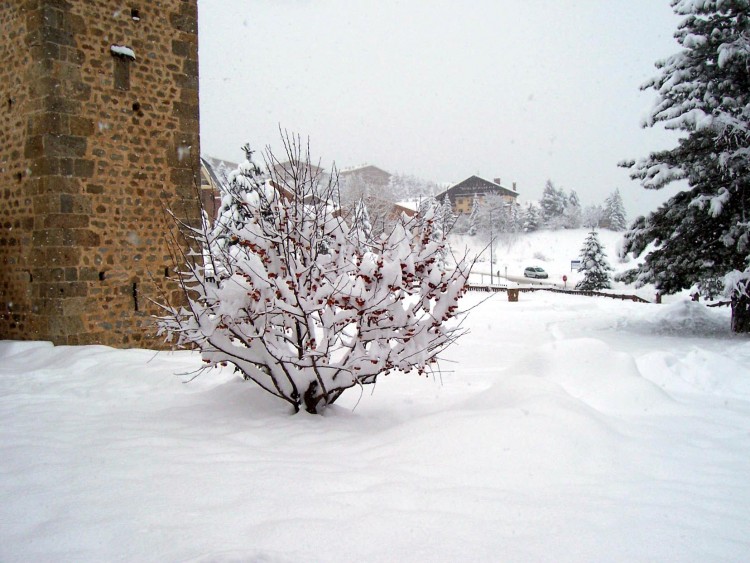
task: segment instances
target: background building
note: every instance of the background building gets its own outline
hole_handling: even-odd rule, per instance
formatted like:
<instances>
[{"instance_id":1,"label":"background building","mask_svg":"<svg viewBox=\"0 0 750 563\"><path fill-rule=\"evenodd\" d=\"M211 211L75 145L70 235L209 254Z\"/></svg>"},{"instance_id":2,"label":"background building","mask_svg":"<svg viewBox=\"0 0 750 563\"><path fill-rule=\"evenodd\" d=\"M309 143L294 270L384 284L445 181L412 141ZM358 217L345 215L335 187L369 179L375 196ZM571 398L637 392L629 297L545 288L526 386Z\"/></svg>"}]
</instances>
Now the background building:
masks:
<instances>
[{"instance_id":1,"label":"background building","mask_svg":"<svg viewBox=\"0 0 750 563\"><path fill-rule=\"evenodd\" d=\"M452 209L454 213L470 213L475 195L481 203L487 195L496 195L502 198L506 203L511 204L516 203L518 195L515 182L512 185L512 189L501 186L501 179L497 178L492 181L486 180L478 176L474 175L454 185L443 192L436 195L436 199L442 201L446 196L450 200Z\"/></svg>"}]
</instances>

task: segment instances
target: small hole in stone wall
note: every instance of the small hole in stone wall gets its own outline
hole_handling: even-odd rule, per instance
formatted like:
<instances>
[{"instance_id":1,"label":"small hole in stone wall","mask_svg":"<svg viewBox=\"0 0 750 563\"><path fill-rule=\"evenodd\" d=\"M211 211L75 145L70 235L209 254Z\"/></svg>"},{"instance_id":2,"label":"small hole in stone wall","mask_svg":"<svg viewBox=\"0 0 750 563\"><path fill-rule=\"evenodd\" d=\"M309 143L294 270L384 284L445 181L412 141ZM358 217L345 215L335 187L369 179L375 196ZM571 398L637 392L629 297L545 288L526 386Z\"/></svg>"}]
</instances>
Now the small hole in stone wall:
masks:
<instances>
[{"instance_id":1,"label":"small hole in stone wall","mask_svg":"<svg viewBox=\"0 0 750 563\"><path fill-rule=\"evenodd\" d=\"M139 112L141 108L141 107L140 103L136 101L132 105L132 110L135 112Z\"/></svg>"},{"instance_id":2,"label":"small hole in stone wall","mask_svg":"<svg viewBox=\"0 0 750 563\"><path fill-rule=\"evenodd\" d=\"M104 271L100 271L98 275L100 281L104 281L106 277L106 275Z\"/></svg>"},{"instance_id":3,"label":"small hole in stone wall","mask_svg":"<svg viewBox=\"0 0 750 563\"><path fill-rule=\"evenodd\" d=\"M8 97L7 102L7 106L8 110L11 110L15 102L13 98L12 97Z\"/></svg>"},{"instance_id":4,"label":"small hole in stone wall","mask_svg":"<svg viewBox=\"0 0 750 563\"><path fill-rule=\"evenodd\" d=\"M164 276L165 278L169 277L169 267L165 267L164 270Z\"/></svg>"},{"instance_id":5,"label":"small hole in stone wall","mask_svg":"<svg viewBox=\"0 0 750 563\"><path fill-rule=\"evenodd\" d=\"M14 175L17 182L22 182L23 178L23 173L21 172L19 172Z\"/></svg>"},{"instance_id":6,"label":"small hole in stone wall","mask_svg":"<svg viewBox=\"0 0 750 563\"><path fill-rule=\"evenodd\" d=\"M134 305L134 309L136 312L139 311L138 292L138 285L135 281L132 285L132 293Z\"/></svg>"},{"instance_id":7,"label":"small hole in stone wall","mask_svg":"<svg viewBox=\"0 0 750 563\"><path fill-rule=\"evenodd\" d=\"M140 19L140 13L138 8L131 8L131 18L135 21L139 21Z\"/></svg>"}]
</instances>

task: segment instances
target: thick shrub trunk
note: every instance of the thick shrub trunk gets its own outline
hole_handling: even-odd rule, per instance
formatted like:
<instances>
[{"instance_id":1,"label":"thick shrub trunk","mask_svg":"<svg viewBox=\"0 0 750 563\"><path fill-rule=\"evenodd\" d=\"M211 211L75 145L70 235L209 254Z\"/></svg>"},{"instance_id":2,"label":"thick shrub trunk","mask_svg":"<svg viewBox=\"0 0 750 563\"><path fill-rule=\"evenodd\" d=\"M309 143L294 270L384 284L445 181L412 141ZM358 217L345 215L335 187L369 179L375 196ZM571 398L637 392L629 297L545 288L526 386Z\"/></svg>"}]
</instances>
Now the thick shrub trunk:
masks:
<instances>
[{"instance_id":1,"label":"thick shrub trunk","mask_svg":"<svg viewBox=\"0 0 750 563\"><path fill-rule=\"evenodd\" d=\"M733 332L738 333L750 333L750 296L743 293L733 297L732 302L732 314L731 327Z\"/></svg>"}]
</instances>

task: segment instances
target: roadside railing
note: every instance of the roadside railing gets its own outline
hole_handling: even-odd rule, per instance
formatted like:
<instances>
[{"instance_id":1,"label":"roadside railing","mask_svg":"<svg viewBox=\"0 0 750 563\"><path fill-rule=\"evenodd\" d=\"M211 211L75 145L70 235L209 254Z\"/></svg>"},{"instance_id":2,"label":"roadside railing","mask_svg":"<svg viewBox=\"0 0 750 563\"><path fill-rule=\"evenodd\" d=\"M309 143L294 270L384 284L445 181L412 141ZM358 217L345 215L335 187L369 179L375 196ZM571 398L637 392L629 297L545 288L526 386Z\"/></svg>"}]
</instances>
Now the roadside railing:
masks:
<instances>
[{"instance_id":1,"label":"roadside railing","mask_svg":"<svg viewBox=\"0 0 750 563\"><path fill-rule=\"evenodd\" d=\"M546 291L565 294L604 297L642 303L651 303L651 302L639 296L632 294L619 294L596 291L568 289L563 289L551 287L519 287L513 288L520 292L527 292ZM507 292L508 288L504 286L470 283L466 286L468 291L481 292Z\"/></svg>"}]
</instances>

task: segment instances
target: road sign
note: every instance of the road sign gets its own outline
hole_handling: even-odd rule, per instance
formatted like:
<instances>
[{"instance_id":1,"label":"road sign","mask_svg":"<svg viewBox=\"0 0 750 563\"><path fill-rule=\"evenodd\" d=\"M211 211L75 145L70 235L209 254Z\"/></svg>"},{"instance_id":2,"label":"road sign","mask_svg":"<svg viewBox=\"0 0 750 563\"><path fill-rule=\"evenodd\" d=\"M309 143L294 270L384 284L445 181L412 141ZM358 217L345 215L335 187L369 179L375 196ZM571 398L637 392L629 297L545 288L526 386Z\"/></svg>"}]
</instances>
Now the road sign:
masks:
<instances>
[{"instance_id":1,"label":"road sign","mask_svg":"<svg viewBox=\"0 0 750 563\"><path fill-rule=\"evenodd\" d=\"M571 260L571 271L576 271L580 270L581 266L581 261L579 260Z\"/></svg>"}]
</instances>

